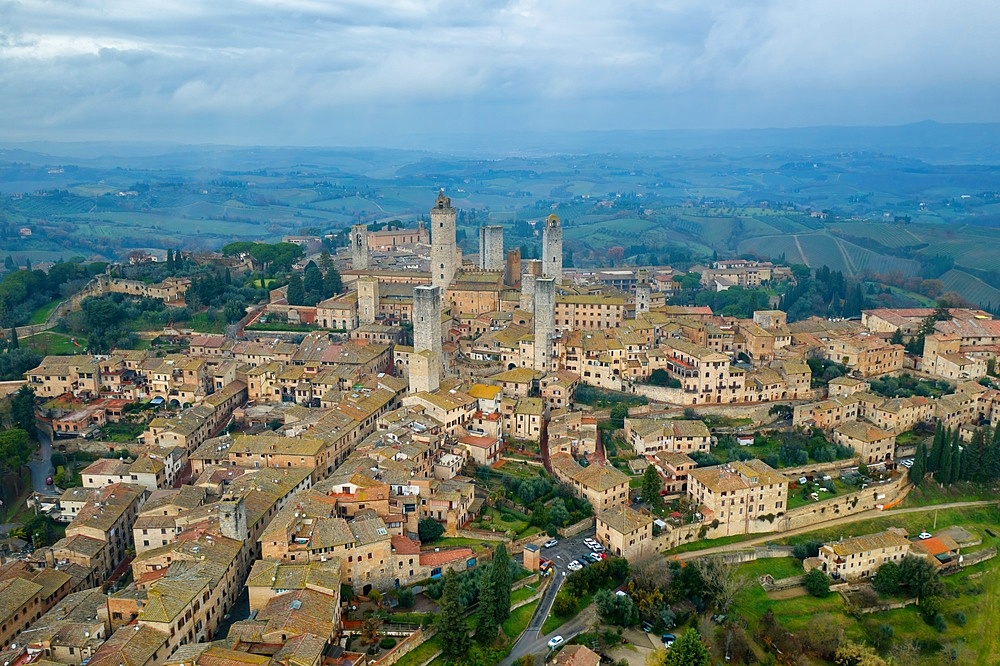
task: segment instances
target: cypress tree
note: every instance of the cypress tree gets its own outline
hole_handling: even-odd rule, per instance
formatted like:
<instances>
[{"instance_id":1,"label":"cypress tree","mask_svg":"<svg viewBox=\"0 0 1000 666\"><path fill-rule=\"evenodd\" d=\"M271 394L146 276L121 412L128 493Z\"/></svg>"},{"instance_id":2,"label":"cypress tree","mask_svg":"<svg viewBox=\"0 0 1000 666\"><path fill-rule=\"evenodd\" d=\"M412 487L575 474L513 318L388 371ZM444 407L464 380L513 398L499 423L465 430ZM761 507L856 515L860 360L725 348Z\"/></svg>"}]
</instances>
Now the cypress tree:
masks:
<instances>
[{"instance_id":1,"label":"cypress tree","mask_svg":"<svg viewBox=\"0 0 1000 666\"><path fill-rule=\"evenodd\" d=\"M168 270L172 270L174 267L174 258L172 249L168 249L166 257L166 266Z\"/></svg>"},{"instance_id":2,"label":"cypress tree","mask_svg":"<svg viewBox=\"0 0 1000 666\"><path fill-rule=\"evenodd\" d=\"M497 619L496 591L495 586L496 572L494 566L485 569L479 580L479 598L477 620L475 630L476 641L488 645L495 641L497 637L499 626Z\"/></svg>"},{"instance_id":3,"label":"cypress tree","mask_svg":"<svg viewBox=\"0 0 1000 666\"><path fill-rule=\"evenodd\" d=\"M952 444L951 457L951 468L948 483L953 484L961 479L961 467L962 447L956 442Z\"/></svg>"},{"instance_id":4,"label":"cypress tree","mask_svg":"<svg viewBox=\"0 0 1000 666\"><path fill-rule=\"evenodd\" d=\"M297 274L293 274L289 281L286 300L287 300L288 305L304 305L305 297L304 289L301 278Z\"/></svg>"},{"instance_id":5,"label":"cypress tree","mask_svg":"<svg viewBox=\"0 0 1000 666\"><path fill-rule=\"evenodd\" d=\"M939 470L935 474L935 478L941 485L948 485L951 483L952 473L952 446L945 446L941 455L941 462Z\"/></svg>"},{"instance_id":6,"label":"cypress tree","mask_svg":"<svg viewBox=\"0 0 1000 666\"><path fill-rule=\"evenodd\" d=\"M916 454L914 458L913 464L908 471L909 479L915 485L920 486L923 482L926 471L926 467L927 451L925 442L921 442L918 446Z\"/></svg>"},{"instance_id":7,"label":"cypress tree","mask_svg":"<svg viewBox=\"0 0 1000 666\"><path fill-rule=\"evenodd\" d=\"M8 348L11 351L19 348L19 342L16 331L16 327L11 327Z\"/></svg>"},{"instance_id":8,"label":"cypress tree","mask_svg":"<svg viewBox=\"0 0 1000 666\"><path fill-rule=\"evenodd\" d=\"M334 296L342 292L343 290L342 278L336 268L331 267L324 276L323 281L323 290L326 297Z\"/></svg>"},{"instance_id":9,"label":"cypress tree","mask_svg":"<svg viewBox=\"0 0 1000 666\"><path fill-rule=\"evenodd\" d=\"M442 647L444 656L448 659L456 660L466 655L469 647L468 629L463 616L463 609L460 599L460 585L457 574L454 570L449 568L445 574L443 590L439 605L438 627L442 638Z\"/></svg>"},{"instance_id":10,"label":"cypress tree","mask_svg":"<svg viewBox=\"0 0 1000 666\"><path fill-rule=\"evenodd\" d=\"M927 463L927 470L933 473L937 472L941 466L942 454L945 438L946 437L943 424L939 422L936 429L933 443Z\"/></svg>"},{"instance_id":11,"label":"cypress tree","mask_svg":"<svg viewBox=\"0 0 1000 666\"><path fill-rule=\"evenodd\" d=\"M513 584L513 570L512 561L507 552L504 544L500 543L495 550L493 561L491 566L493 582L495 592L496 624L501 624L510 616L511 602L511 592Z\"/></svg>"}]
</instances>

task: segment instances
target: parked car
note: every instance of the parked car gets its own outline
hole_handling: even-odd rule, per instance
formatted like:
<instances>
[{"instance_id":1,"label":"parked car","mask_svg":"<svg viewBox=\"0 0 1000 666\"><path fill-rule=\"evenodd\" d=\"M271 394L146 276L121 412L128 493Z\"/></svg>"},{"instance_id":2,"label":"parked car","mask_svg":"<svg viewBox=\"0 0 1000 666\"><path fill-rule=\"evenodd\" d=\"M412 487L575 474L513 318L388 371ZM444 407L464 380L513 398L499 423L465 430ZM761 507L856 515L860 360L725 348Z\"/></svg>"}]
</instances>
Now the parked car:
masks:
<instances>
[{"instance_id":1,"label":"parked car","mask_svg":"<svg viewBox=\"0 0 1000 666\"><path fill-rule=\"evenodd\" d=\"M577 571L582 570L583 566L578 560L573 560L567 565L567 569L571 571Z\"/></svg>"},{"instance_id":2,"label":"parked car","mask_svg":"<svg viewBox=\"0 0 1000 666\"><path fill-rule=\"evenodd\" d=\"M653 629L653 625L648 622L643 622L641 627L643 632L650 633Z\"/></svg>"},{"instance_id":3,"label":"parked car","mask_svg":"<svg viewBox=\"0 0 1000 666\"><path fill-rule=\"evenodd\" d=\"M564 638L560 635L558 635L548 640L547 644L550 650L556 648L564 642Z\"/></svg>"},{"instance_id":4,"label":"parked car","mask_svg":"<svg viewBox=\"0 0 1000 666\"><path fill-rule=\"evenodd\" d=\"M606 552L599 552L601 553L596 553L597 557L602 560L607 560L608 556Z\"/></svg>"},{"instance_id":5,"label":"parked car","mask_svg":"<svg viewBox=\"0 0 1000 666\"><path fill-rule=\"evenodd\" d=\"M670 648L676 639L675 634L665 633L661 635L661 639L665 648Z\"/></svg>"},{"instance_id":6,"label":"parked car","mask_svg":"<svg viewBox=\"0 0 1000 666\"><path fill-rule=\"evenodd\" d=\"M558 540L554 539L551 539L547 541L543 544L544 549L545 548L551 548L557 545L558 545Z\"/></svg>"},{"instance_id":7,"label":"parked car","mask_svg":"<svg viewBox=\"0 0 1000 666\"><path fill-rule=\"evenodd\" d=\"M46 485L53 485L54 481L52 476L47 476L45 480Z\"/></svg>"},{"instance_id":8,"label":"parked car","mask_svg":"<svg viewBox=\"0 0 1000 666\"><path fill-rule=\"evenodd\" d=\"M605 552L605 549L601 544L597 543L591 546L591 549L596 553L601 553Z\"/></svg>"},{"instance_id":9,"label":"parked car","mask_svg":"<svg viewBox=\"0 0 1000 666\"><path fill-rule=\"evenodd\" d=\"M918 535L921 540L923 540L928 539L932 537L932 534L925 531L923 532L922 532Z\"/></svg>"}]
</instances>

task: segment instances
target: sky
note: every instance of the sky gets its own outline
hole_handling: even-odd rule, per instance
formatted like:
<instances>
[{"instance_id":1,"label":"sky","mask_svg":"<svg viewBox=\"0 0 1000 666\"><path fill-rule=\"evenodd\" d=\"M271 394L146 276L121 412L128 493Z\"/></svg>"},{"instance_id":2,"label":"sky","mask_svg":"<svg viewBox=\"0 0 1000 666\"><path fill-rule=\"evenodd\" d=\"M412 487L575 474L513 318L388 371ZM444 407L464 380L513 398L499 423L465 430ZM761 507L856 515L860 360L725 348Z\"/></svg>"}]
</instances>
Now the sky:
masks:
<instances>
[{"instance_id":1,"label":"sky","mask_svg":"<svg viewBox=\"0 0 1000 666\"><path fill-rule=\"evenodd\" d=\"M383 0L0 0L0 141L137 141L249 145L414 146L449 134L475 140L527 132L790 127L830 125L895 125L927 120L943 122L1000 122L1000 2L985 0Z\"/></svg>"}]
</instances>

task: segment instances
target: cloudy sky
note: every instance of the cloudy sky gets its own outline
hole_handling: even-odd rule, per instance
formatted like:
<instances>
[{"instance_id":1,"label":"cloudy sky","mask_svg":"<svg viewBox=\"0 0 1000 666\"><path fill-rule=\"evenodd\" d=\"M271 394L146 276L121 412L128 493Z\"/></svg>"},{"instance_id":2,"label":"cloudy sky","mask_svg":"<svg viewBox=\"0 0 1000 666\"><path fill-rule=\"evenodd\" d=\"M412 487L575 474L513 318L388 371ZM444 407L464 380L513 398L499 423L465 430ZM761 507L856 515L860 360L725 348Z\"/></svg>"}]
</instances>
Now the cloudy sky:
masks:
<instances>
[{"instance_id":1,"label":"cloudy sky","mask_svg":"<svg viewBox=\"0 0 1000 666\"><path fill-rule=\"evenodd\" d=\"M196 143L331 145L392 145L449 132L485 137L523 131L775 127L906 123L928 119L949 122L1000 121L1000 2L987 0L233 0L0 0L0 140L136 140Z\"/></svg>"}]
</instances>

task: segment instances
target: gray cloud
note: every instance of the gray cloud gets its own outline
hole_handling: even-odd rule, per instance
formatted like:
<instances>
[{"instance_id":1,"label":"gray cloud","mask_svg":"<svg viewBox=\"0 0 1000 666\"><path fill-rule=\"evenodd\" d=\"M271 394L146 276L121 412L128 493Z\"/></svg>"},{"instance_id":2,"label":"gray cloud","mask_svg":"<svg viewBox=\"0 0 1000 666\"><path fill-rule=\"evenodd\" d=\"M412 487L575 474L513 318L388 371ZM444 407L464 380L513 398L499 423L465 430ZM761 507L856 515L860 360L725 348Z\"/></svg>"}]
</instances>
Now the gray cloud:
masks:
<instances>
[{"instance_id":1,"label":"gray cloud","mask_svg":"<svg viewBox=\"0 0 1000 666\"><path fill-rule=\"evenodd\" d=\"M227 2L94 0L0 1L0 139L103 139L249 143L388 144L414 135L455 131L486 134L525 130L783 126L825 124L900 123L929 118L945 121L997 121L1000 92L994 68L1000 48L993 37L1000 27L1000 6L986 1L848 0L837 2L650 0L492 0L471 3L454 0L401 0L393 2L297 0L232 0Z\"/></svg>"}]
</instances>

